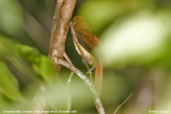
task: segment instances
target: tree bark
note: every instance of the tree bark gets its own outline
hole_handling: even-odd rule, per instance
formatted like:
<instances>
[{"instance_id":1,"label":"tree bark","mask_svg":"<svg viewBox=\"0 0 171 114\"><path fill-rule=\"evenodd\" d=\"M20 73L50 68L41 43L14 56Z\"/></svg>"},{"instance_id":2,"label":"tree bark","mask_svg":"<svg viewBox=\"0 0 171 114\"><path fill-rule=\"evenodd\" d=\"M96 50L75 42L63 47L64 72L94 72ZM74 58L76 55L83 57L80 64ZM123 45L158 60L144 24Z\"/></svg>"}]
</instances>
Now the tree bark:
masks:
<instances>
[{"instance_id":1,"label":"tree bark","mask_svg":"<svg viewBox=\"0 0 171 114\"><path fill-rule=\"evenodd\" d=\"M50 42L49 55L49 56L52 60L54 57L58 59L61 58L59 59L63 58L63 55L65 51L65 43L69 27L70 20L71 20L74 9L75 8L76 0L57 0L56 5L56 6L53 18L51 32ZM59 73L60 69L60 64L56 63L57 70Z\"/></svg>"}]
</instances>

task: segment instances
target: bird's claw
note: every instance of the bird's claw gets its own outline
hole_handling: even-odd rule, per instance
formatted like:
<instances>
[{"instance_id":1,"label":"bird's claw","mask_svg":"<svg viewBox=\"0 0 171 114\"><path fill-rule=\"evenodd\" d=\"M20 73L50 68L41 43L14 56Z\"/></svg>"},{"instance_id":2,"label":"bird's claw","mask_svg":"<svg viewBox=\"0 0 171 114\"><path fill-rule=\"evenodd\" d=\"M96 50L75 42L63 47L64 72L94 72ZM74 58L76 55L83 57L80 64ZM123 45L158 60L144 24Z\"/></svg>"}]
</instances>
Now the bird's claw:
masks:
<instances>
[{"instance_id":1,"label":"bird's claw","mask_svg":"<svg viewBox=\"0 0 171 114\"><path fill-rule=\"evenodd\" d=\"M89 74L94 70L95 66L95 64L93 67L89 69L86 73Z\"/></svg>"}]
</instances>

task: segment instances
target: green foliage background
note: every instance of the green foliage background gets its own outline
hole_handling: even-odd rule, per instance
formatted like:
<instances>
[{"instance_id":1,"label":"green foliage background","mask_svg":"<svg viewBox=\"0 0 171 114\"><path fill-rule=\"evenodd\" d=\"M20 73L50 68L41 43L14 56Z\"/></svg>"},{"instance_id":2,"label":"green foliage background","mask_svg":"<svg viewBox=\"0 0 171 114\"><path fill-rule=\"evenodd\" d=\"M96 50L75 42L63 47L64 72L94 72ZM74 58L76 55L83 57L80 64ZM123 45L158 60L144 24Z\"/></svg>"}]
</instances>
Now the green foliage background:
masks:
<instances>
[{"instance_id":1,"label":"green foliage background","mask_svg":"<svg viewBox=\"0 0 171 114\"><path fill-rule=\"evenodd\" d=\"M78 0L74 14L74 16L79 15L83 16L90 26L93 32L98 36L101 41L101 45L99 45L94 53L96 57L104 61L104 74L103 91L101 97L107 114L112 114L115 108L131 93L133 93L133 97L121 108L118 114L148 114L152 111L168 111L168 114L171 113L171 42L171 4L170 0ZM72 109L77 110L78 114L97 114L90 91L78 77L74 75L69 89L66 83L70 71L62 67L61 73L57 75L55 67L49 59L47 55L48 53L51 22L56 0L0 0L0 114L5 110L41 110L42 107L45 110L66 110L70 93L72 97ZM70 32L69 32L66 43L66 51L76 67L86 73L86 69L82 62L73 45Z\"/></svg>"}]
</instances>

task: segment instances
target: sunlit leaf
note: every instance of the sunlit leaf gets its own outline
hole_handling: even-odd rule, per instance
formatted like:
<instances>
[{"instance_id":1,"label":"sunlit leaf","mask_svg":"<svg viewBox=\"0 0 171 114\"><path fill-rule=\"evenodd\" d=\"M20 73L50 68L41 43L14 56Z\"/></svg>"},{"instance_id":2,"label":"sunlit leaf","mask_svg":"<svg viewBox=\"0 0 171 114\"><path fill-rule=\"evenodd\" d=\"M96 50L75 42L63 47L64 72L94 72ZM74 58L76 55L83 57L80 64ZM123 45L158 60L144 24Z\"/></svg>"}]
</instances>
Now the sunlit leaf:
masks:
<instances>
[{"instance_id":1,"label":"sunlit leaf","mask_svg":"<svg viewBox=\"0 0 171 114\"><path fill-rule=\"evenodd\" d=\"M120 25L116 26L116 24L111 26L106 32L103 36L103 45L99 48L100 52L99 56L104 60L106 65L115 65L115 66L119 64L120 66L130 64L130 63L134 64L136 63L141 64L145 64L153 61L159 57L164 55L167 50L166 47L166 43L168 39L167 35L169 34L169 27L170 23L169 19L161 15L148 12L142 12L122 22L121 23Z\"/></svg>"}]
</instances>

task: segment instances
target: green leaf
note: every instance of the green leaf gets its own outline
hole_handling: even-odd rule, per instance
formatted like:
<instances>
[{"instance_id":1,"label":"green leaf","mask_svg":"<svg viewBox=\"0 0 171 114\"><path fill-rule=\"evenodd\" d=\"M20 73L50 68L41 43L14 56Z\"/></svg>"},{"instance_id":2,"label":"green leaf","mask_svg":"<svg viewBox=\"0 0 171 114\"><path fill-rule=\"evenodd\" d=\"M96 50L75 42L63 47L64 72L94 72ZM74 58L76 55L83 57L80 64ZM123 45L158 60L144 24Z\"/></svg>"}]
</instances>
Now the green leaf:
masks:
<instances>
[{"instance_id":1,"label":"green leaf","mask_svg":"<svg viewBox=\"0 0 171 114\"><path fill-rule=\"evenodd\" d=\"M25 59L32 63L33 63L37 62L36 58L41 55L39 51L35 48L25 45L20 44L16 44L15 46L16 50L20 56L24 57Z\"/></svg>"},{"instance_id":2,"label":"green leaf","mask_svg":"<svg viewBox=\"0 0 171 114\"><path fill-rule=\"evenodd\" d=\"M25 45L18 44L16 45L15 46L20 56L24 57L25 59L29 61L29 62L32 66L33 70L39 75L47 82L49 82L56 78L57 74L56 75L56 70L53 64L49 58L48 57L48 56L41 55L39 51L35 48L33 48L29 46Z\"/></svg>"},{"instance_id":3,"label":"green leaf","mask_svg":"<svg viewBox=\"0 0 171 114\"><path fill-rule=\"evenodd\" d=\"M0 62L0 92L6 96L10 99L16 101L23 102L24 100L24 99L19 90L18 85L17 79L16 79L7 67L1 60Z\"/></svg>"},{"instance_id":4,"label":"green leaf","mask_svg":"<svg viewBox=\"0 0 171 114\"><path fill-rule=\"evenodd\" d=\"M26 45L18 44L14 42L10 42L12 41L7 38L2 36L0 36L0 57L1 55L4 59L5 58L8 56L9 59L9 55L13 57L22 58L28 61L28 62L32 67L35 73L36 73L40 76L47 82L51 81L56 78L56 70L53 64L48 57L48 56L41 55L41 54L37 49Z\"/></svg>"},{"instance_id":5,"label":"green leaf","mask_svg":"<svg viewBox=\"0 0 171 114\"><path fill-rule=\"evenodd\" d=\"M43 77L43 78L46 82L50 82L56 78L57 74L54 66L50 59L46 56L41 56L36 59L39 59L39 63L37 64L33 64L33 68L37 74L38 74Z\"/></svg>"}]
</instances>

